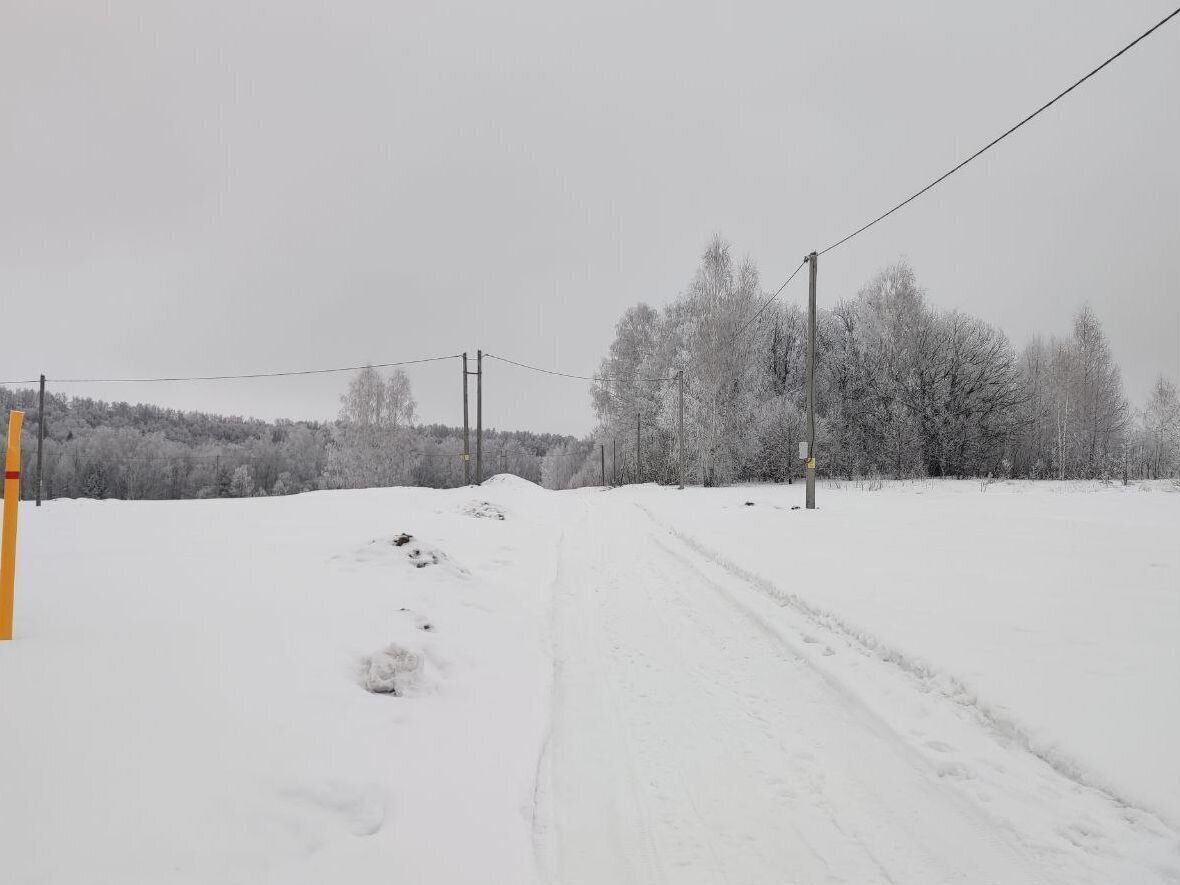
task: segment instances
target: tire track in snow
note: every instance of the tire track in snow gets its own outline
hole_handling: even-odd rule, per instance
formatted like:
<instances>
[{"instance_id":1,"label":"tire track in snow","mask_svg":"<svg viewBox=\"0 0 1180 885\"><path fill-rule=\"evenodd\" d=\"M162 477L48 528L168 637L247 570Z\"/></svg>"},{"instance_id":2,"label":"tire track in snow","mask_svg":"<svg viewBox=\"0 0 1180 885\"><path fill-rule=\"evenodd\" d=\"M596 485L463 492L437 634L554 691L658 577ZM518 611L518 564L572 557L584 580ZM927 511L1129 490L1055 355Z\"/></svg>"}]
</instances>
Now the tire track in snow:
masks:
<instances>
[{"instance_id":1,"label":"tire track in snow","mask_svg":"<svg viewBox=\"0 0 1180 885\"><path fill-rule=\"evenodd\" d=\"M1076 792L1059 810L1052 799L1041 799L1029 846L1036 851L1064 862L1060 839L1083 851L1072 858L1079 865L1069 881L1180 882L1176 859L1180 852L1180 841L1167 822L1154 813L1135 806L1075 768L1061 766L1055 751L1041 749L1015 721L980 702L959 680L904 655L864 631L850 626L835 614L810 603L730 561L693 538L656 519L642 504L634 503L671 542L656 540L674 559L695 560L754 591L755 596L793 612L814 627L845 642L851 651L890 664L902 676L912 679L920 693L952 701L947 710L959 710L996 739L995 747L1013 745L1047 767L1038 775L1029 768L1024 776L1036 778L1037 789L1065 799L1070 789ZM856 691L825 663L804 652L770 618L769 612L757 613L729 587L702 574L733 605L747 614L762 630L775 637L793 654L799 654L837 693L861 707L929 767L934 762L860 700ZM1020 803L1035 794L1034 781L1019 784L1006 812L1017 816L997 819L997 823L1027 841L1023 831L1030 821L1021 814ZM953 761L936 765L940 777L973 779L972 772ZM1125 853L1101 842L1121 830ZM993 777L987 786L1010 791L1012 784ZM936 740L925 745L940 752L953 749ZM983 764L1002 773L991 758L981 757ZM992 804L985 790L975 790L979 800ZM1053 778L1059 778L1070 787L1053 787ZM1051 827L1054 839L1043 838Z\"/></svg>"},{"instance_id":2,"label":"tire track in snow","mask_svg":"<svg viewBox=\"0 0 1180 885\"><path fill-rule=\"evenodd\" d=\"M651 837L650 816L634 788L638 778L629 746L615 747L613 753L599 754L596 761L623 766L628 776L621 778L624 791L603 792L603 783L574 783L578 789L571 789L563 749L578 738L567 702L571 691L592 699L597 715L611 718L611 732L619 734L620 717L600 667L582 667L590 648L586 645L585 620L569 610L572 599L586 598L585 574L593 574L593 560L568 540L570 536L586 539L591 507L582 500L576 528L566 533L552 587L553 682L550 700L551 726L541 762L538 792L545 827L534 827L536 852L545 883L584 881L570 876L592 870L592 881L627 883L659 883L665 881ZM562 836L572 831L591 839L590 844L599 851L592 855Z\"/></svg>"},{"instance_id":3,"label":"tire track in snow","mask_svg":"<svg viewBox=\"0 0 1180 885\"><path fill-rule=\"evenodd\" d=\"M990 844L999 852L1020 857L1020 862L1032 866L1031 859L1022 855L1023 848L1005 836L996 821L964 797L954 792L931 788L932 778L936 776L925 758L895 729L866 705L859 696L838 679L806 657L798 646L734 597L724 586L712 580L658 537L653 537L654 544L676 568L690 572L697 578L697 585L706 584L728 605L734 606L745 618L749 619L770 642L784 650L795 665L821 684L830 693L835 706L841 706L855 722L876 740L888 745L892 753L912 770L922 788L930 794L936 804L945 805L963 819L980 843ZM880 860L867 842L861 841L859 845L876 866L886 882L895 882L889 867ZM838 814L829 814L830 823L840 832L853 837L860 837L857 831L848 832L842 825ZM706 620L697 616L700 628L709 632L713 626ZM922 833L911 832L916 842L921 840ZM685 605L685 612L697 613L691 605ZM1045 873L1045 878L1036 881L1057 881Z\"/></svg>"},{"instance_id":4,"label":"tire track in snow","mask_svg":"<svg viewBox=\"0 0 1180 885\"><path fill-rule=\"evenodd\" d=\"M906 742L884 729L854 697L846 697L774 637L749 631L749 621L701 570L660 546L660 537L641 523L639 531L605 495L587 499L555 589L555 672L553 730L546 762L551 840L556 841L557 881L568 884L612 882L718 883L845 882L851 883L1054 882L1053 872L1022 853L1006 832L931 773Z\"/></svg>"},{"instance_id":5,"label":"tire track in snow","mask_svg":"<svg viewBox=\"0 0 1180 885\"><path fill-rule=\"evenodd\" d=\"M986 727L1007 740L1014 742L1075 784L1099 792L1122 809L1159 818L1158 813L1135 804L1123 796L1118 789L1089 772L1075 760L1055 746L1038 741L1022 723L983 700L963 679L935 668L916 656L902 652L871 633L853 625L835 613L809 602L769 580L738 565L690 535L660 521L644 505L636 504L655 523L698 555L782 605L789 607L820 628L839 635L863 653L896 667L939 695L970 712Z\"/></svg>"}]
</instances>

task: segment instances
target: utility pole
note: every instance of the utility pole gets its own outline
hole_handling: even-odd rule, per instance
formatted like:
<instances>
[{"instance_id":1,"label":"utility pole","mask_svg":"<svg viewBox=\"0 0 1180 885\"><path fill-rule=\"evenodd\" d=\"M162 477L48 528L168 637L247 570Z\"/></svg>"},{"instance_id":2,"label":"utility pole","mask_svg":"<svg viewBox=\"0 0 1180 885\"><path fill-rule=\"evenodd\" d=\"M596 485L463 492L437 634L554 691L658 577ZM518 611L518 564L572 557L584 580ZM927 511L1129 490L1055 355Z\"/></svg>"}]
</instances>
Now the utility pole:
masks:
<instances>
[{"instance_id":1,"label":"utility pole","mask_svg":"<svg viewBox=\"0 0 1180 885\"><path fill-rule=\"evenodd\" d=\"M617 456L617 437L612 437L612 485L618 485L619 479Z\"/></svg>"},{"instance_id":2,"label":"utility pole","mask_svg":"<svg viewBox=\"0 0 1180 885\"><path fill-rule=\"evenodd\" d=\"M43 477L42 470L42 456L45 428L45 393L46 377L42 373L40 377L39 402L38 441L36 457L36 506L40 508L42 501Z\"/></svg>"},{"instance_id":3,"label":"utility pole","mask_svg":"<svg viewBox=\"0 0 1180 885\"><path fill-rule=\"evenodd\" d=\"M679 475L679 489L684 490L685 474L684 427L684 387L683 368L677 371L678 389L678 431L679 443L678 447Z\"/></svg>"},{"instance_id":4,"label":"utility pole","mask_svg":"<svg viewBox=\"0 0 1180 885\"><path fill-rule=\"evenodd\" d=\"M470 485L470 459L469 436L468 373L468 357L465 351L462 356L463 392L463 465L464 485Z\"/></svg>"},{"instance_id":5,"label":"utility pole","mask_svg":"<svg viewBox=\"0 0 1180 885\"><path fill-rule=\"evenodd\" d=\"M600 444L601 474L602 472L602 485L606 487L605 464L605 448L604 444Z\"/></svg>"},{"instance_id":6,"label":"utility pole","mask_svg":"<svg viewBox=\"0 0 1180 885\"><path fill-rule=\"evenodd\" d=\"M809 264L808 338L807 343L806 366L807 438L808 442L806 468L806 509L815 509L815 483L816 471L815 448L814 381L816 330L816 299L817 253L812 251L806 259Z\"/></svg>"},{"instance_id":7,"label":"utility pole","mask_svg":"<svg viewBox=\"0 0 1180 885\"><path fill-rule=\"evenodd\" d=\"M641 413L637 411L637 424L636 447L636 483L642 482L641 459Z\"/></svg>"},{"instance_id":8,"label":"utility pole","mask_svg":"<svg viewBox=\"0 0 1180 885\"><path fill-rule=\"evenodd\" d=\"M482 472L482 350L477 350L477 406L476 429L476 484L481 486L483 477Z\"/></svg>"}]
</instances>

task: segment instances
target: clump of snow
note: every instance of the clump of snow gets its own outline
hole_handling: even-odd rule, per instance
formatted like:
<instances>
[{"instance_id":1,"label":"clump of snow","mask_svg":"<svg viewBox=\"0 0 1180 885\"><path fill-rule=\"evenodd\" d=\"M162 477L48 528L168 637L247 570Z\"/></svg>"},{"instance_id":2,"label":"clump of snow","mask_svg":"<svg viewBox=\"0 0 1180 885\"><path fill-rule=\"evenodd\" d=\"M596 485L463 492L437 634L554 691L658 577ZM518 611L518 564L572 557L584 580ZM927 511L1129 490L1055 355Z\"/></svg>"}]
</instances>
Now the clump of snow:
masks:
<instances>
[{"instance_id":1,"label":"clump of snow","mask_svg":"<svg viewBox=\"0 0 1180 885\"><path fill-rule=\"evenodd\" d=\"M387 536L374 539L352 553L333 557L337 561L350 561L361 564L389 565L394 564L400 565L407 564L417 569L423 569L429 566L445 566L446 570L457 575L465 576L469 573L466 568L455 563L450 556L434 544L423 541L408 533L400 533L391 539Z\"/></svg>"},{"instance_id":2,"label":"clump of snow","mask_svg":"<svg viewBox=\"0 0 1180 885\"><path fill-rule=\"evenodd\" d=\"M439 551L427 548L425 545L420 544L415 546L409 551L408 556L409 560L414 564L416 568L423 568L430 565L436 565L440 562L442 555Z\"/></svg>"},{"instance_id":3,"label":"clump of snow","mask_svg":"<svg viewBox=\"0 0 1180 885\"><path fill-rule=\"evenodd\" d=\"M478 518L486 518L498 520L505 520L505 511L500 507L487 501L479 501L477 502L472 502L465 506L463 512L471 516Z\"/></svg>"},{"instance_id":4,"label":"clump of snow","mask_svg":"<svg viewBox=\"0 0 1180 885\"><path fill-rule=\"evenodd\" d=\"M362 684L368 692L404 696L412 692L420 682L425 660L422 655L394 643L362 660L363 677Z\"/></svg>"}]
</instances>

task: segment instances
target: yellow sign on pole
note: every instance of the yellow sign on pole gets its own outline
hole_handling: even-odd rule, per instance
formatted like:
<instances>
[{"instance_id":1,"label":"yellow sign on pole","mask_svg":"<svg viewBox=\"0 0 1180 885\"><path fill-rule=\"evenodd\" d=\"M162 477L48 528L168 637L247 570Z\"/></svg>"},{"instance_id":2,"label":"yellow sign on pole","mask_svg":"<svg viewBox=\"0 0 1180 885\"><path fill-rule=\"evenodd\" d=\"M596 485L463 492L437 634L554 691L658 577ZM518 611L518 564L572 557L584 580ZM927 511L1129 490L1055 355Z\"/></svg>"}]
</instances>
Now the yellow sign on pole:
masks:
<instances>
[{"instance_id":1,"label":"yellow sign on pole","mask_svg":"<svg viewBox=\"0 0 1180 885\"><path fill-rule=\"evenodd\" d=\"M17 522L20 488L20 442L24 413L16 410L10 412L5 466L2 541L0 545L0 640L12 639L17 533Z\"/></svg>"}]
</instances>

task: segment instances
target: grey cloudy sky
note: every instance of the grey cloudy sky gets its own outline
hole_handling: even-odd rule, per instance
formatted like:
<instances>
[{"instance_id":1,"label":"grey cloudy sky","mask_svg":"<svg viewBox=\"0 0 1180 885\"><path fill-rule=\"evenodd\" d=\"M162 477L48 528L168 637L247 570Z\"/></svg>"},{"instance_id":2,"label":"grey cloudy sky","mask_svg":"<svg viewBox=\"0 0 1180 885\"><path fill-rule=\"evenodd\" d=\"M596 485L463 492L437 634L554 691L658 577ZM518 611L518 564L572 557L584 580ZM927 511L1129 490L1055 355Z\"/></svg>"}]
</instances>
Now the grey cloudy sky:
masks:
<instances>
[{"instance_id":1,"label":"grey cloudy sky","mask_svg":"<svg viewBox=\"0 0 1180 885\"><path fill-rule=\"evenodd\" d=\"M932 0L879 3L431 3L294 0L252 2L0 0L0 378L231 373L380 362L482 349L576 373L593 372L622 310L639 300L665 305L687 284L710 234L718 231L758 264L770 290L812 249L826 246L949 167L1170 11L1172 0L1001 1L981 6ZM1004 328L1019 347L1035 332L1066 333L1072 312L1088 301L1103 321L1137 404L1159 371L1180 379L1180 22L1175 20L1094 80L935 191L819 262L820 305L851 295L875 270L905 255L937 305L967 310ZM342 376L189 385L60 387L65 392L267 417L334 416ZM486 424L581 433L593 425L585 385L491 364L486 377ZM411 370L423 419L457 424L461 417L458 365L440 362ZM802 274L784 297L803 299Z\"/></svg>"}]
</instances>

